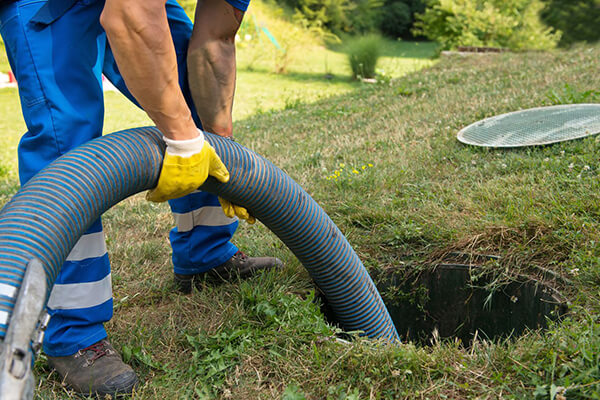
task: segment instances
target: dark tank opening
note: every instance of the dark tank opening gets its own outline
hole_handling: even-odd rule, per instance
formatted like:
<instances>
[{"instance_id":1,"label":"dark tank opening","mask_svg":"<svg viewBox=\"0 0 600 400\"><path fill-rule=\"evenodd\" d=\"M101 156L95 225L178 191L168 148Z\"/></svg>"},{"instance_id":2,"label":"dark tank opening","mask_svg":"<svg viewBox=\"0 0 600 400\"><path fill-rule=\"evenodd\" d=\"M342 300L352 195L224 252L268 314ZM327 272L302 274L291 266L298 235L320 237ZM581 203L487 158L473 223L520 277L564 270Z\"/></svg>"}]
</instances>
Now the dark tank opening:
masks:
<instances>
[{"instance_id":1,"label":"dark tank opening","mask_svg":"<svg viewBox=\"0 0 600 400\"><path fill-rule=\"evenodd\" d=\"M402 340L408 340L423 345L431 344L434 337L445 338L457 338L466 346L470 345L474 337L493 340L501 338L520 336L527 329L546 329L548 324L548 319L556 320L567 312L567 305L558 291L550 285L529 277L521 277L502 284L492 284L492 277L473 273L476 266L459 264L441 264L434 268L416 273L403 271L379 274L373 278ZM332 323L337 323L335 315L324 297L320 296L325 317Z\"/></svg>"}]
</instances>

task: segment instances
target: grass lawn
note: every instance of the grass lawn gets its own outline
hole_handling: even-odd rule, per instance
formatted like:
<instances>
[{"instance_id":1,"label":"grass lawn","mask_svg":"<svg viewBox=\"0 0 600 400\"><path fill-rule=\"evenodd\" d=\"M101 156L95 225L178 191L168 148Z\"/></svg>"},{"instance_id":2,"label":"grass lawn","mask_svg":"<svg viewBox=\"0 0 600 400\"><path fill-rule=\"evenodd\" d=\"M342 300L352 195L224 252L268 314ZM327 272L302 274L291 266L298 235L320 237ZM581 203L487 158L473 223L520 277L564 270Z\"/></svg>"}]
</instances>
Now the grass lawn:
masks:
<instances>
[{"instance_id":1,"label":"grass lawn","mask_svg":"<svg viewBox=\"0 0 600 400\"><path fill-rule=\"evenodd\" d=\"M293 108L300 103L313 102L326 97L348 93L363 84L350 79L351 73L344 53L316 45L312 45L290 50L295 53L285 74L274 73L276 62L267 58L263 62L255 61L250 65L249 59L257 50L248 50L249 55L245 53L243 48L239 51L240 65L238 72L238 83L234 108L234 119L238 120L260 112L276 109ZM396 77L430 66L435 63L431 58L435 53L436 44L425 42L407 42L383 40L383 54L378 64L378 69L386 74L389 78ZM300 51L303 57L299 58Z\"/></svg>"},{"instance_id":2,"label":"grass lawn","mask_svg":"<svg viewBox=\"0 0 600 400\"><path fill-rule=\"evenodd\" d=\"M343 43L326 46L313 34L291 23L286 18L282 18L284 11L280 9L274 9L272 4L256 2L251 8L240 30L237 49L238 67L238 83L234 108L234 119L238 120L259 113L275 109L293 108L300 103L312 102L333 95L341 95L351 91L361 84L351 79L351 72L346 55L343 51ZM401 76L432 65L436 62L432 58L436 52L436 44L428 42L407 42L381 39L382 55L377 65L377 69L388 78ZM272 35L273 41L265 34L265 30Z\"/></svg>"},{"instance_id":3,"label":"grass lawn","mask_svg":"<svg viewBox=\"0 0 600 400\"><path fill-rule=\"evenodd\" d=\"M370 271L428 268L433 260L450 251L503 256L487 270L499 279L509 280L518 274L537 276L541 266L564 278L553 282L571 302L571 314L562 324L552 324L548 332L533 331L509 340L477 341L470 349L451 339L433 341L433 345L378 346L360 338L347 345L331 339L335 330L326 324L312 300L312 286L305 271L289 251L265 227L242 224L234 241L250 254L273 254L285 260L285 270L219 286L209 285L187 297L173 293L167 235L172 223L166 206L146 203L142 196L134 196L111 209L104 218L113 266L115 316L108 326L112 341L139 373L143 383L134 398L308 399L521 398L597 398L600 394L600 291L600 252L598 248L599 191L597 162L600 140L596 137L534 149L488 150L461 145L454 137L459 128L490 115L547 104L550 93L563 93L567 83L578 93L600 88L600 78L594 73L600 52L599 47L583 47L575 50L549 53L504 54L445 59L432 68L394 80L388 85L363 85L341 95L308 104L295 103L280 111L267 112L236 121L237 140L273 161L311 193L343 231ZM40 399L74 398L49 371L43 357L36 364ZM107 130L144 123L143 115L135 112L122 120L110 110ZM5 164L6 177L5 200L14 188L13 165ZM14 91L3 91L2 106L16 112ZM1 121L9 136L21 131L21 121ZM328 179L342 164L346 166L337 179ZM109 110L121 100L109 97ZM14 152L14 142L5 151Z\"/></svg>"},{"instance_id":4,"label":"grass lawn","mask_svg":"<svg viewBox=\"0 0 600 400\"><path fill-rule=\"evenodd\" d=\"M583 399L600 397L600 263L598 154L600 139L595 137L538 148L507 150L489 150L465 146L455 140L457 130L475 121L501 113L547 104L553 98L568 102L577 98L574 94L600 89L597 67L600 46L561 51L445 58L430 68L375 85L353 83L345 78L339 53L325 52L333 79L325 79L323 63L304 62L315 70L290 63L287 75L273 74L276 63L241 60L235 127L237 140L272 161L305 188L330 215L372 273L391 270L427 269L449 252L499 255L501 260L483 267L498 280L509 281L521 274L542 280L541 268L553 271L551 282L571 302L571 313L561 324L552 324L547 332L531 331L520 337L491 341L480 339L469 349L452 339L434 340L430 347L407 342L399 346L384 346L359 338L348 344L334 340L335 329L326 323L313 299L313 287L305 270L283 244L261 224L240 226L234 242L251 255L270 254L285 260L285 269L218 286L207 285L187 297L173 292L168 232L173 222L166 205L150 204L139 194L113 207L104 218L113 270L115 315L107 327L113 344L135 368L143 381L134 399L429 399L448 398ZM17 189L15 157L17 139L24 130L15 89L1 89L0 94L0 128L3 132L0 156L0 201L7 201ZM106 132L149 123L145 116L115 93L107 93ZM49 370L43 355L35 366L40 385L36 399L75 398ZM410 56L424 45L389 43ZM265 95L257 101L247 92L260 91ZM391 57L389 62L403 64L400 57Z\"/></svg>"}]
</instances>

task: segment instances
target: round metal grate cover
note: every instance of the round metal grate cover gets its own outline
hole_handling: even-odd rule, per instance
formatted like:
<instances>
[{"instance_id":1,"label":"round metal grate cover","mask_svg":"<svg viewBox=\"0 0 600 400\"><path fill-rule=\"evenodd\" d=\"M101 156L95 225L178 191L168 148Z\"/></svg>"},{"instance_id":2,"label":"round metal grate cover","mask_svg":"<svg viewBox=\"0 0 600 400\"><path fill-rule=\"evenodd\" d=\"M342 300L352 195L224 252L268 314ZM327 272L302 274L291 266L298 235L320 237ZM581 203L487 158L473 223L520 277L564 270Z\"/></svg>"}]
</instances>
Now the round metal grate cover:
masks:
<instances>
[{"instance_id":1,"label":"round metal grate cover","mask_svg":"<svg viewBox=\"0 0 600 400\"><path fill-rule=\"evenodd\" d=\"M488 147L515 147L543 145L580 138L600 133L600 104L574 104L534 108L495 116L474 123L462 129L457 136L458 140L466 144Z\"/></svg>"}]
</instances>

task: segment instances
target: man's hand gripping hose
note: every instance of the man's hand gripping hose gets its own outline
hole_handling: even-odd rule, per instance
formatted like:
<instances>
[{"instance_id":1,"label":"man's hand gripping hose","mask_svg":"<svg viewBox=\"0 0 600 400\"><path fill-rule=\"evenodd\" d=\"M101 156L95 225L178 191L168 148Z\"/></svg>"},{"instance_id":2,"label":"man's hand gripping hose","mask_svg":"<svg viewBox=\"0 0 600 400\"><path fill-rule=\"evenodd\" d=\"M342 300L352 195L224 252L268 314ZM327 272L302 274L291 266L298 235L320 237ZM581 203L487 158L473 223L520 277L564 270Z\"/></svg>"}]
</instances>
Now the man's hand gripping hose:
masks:
<instances>
[{"instance_id":1,"label":"man's hand gripping hose","mask_svg":"<svg viewBox=\"0 0 600 400\"><path fill-rule=\"evenodd\" d=\"M146 194L147 199L156 202L163 202L170 199L181 197L198 189L205 181L209 175L224 183L229 180L229 173L211 145L204 139L204 135L201 130L196 138L188 140L174 140L163 137L167 146L162 167L157 186Z\"/></svg>"},{"instance_id":2,"label":"man's hand gripping hose","mask_svg":"<svg viewBox=\"0 0 600 400\"><path fill-rule=\"evenodd\" d=\"M156 202L161 202L186 195L192 192L202 185L209 175L224 183L229 180L229 173L211 145L205 140L203 132L199 130L199 135L195 139L178 141L162 137L167 145L164 160L157 187L147 192L147 199ZM235 215L251 224L255 223L255 218L249 214L245 208L235 205L223 198L219 198L224 213L232 219Z\"/></svg>"},{"instance_id":3,"label":"man's hand gripping hose","mask_svg":"<svg viewBox=\"0 0 600 400\"><path fill-rule=\"evenodd\" d=\"M34 258L28 264L24 278L16 300L12 315L9 322L4 341L0 343L0 400L33 400L34 380L32 369L35 353L39 352L43 341L44 332L49 320L49 315L44 312L44 307L46 295L46 275L40 261Z\"/></svg>"},{"instance_id":4,"label":"man's hand gripping hose","mask_svg":"<svg viewBox=\"0 0 600 400\"><path fill-rule=\"evenodd\" d=\"M221 197L218 197L219 201L222 208L226 216L230 218L238 217L238 218L246 220L248 224L253 224L257 221L254 216L250 215L246 208L236 205ZM233 136L227 136L228 139L234 141Z\"/></svg>"}]
</instances>

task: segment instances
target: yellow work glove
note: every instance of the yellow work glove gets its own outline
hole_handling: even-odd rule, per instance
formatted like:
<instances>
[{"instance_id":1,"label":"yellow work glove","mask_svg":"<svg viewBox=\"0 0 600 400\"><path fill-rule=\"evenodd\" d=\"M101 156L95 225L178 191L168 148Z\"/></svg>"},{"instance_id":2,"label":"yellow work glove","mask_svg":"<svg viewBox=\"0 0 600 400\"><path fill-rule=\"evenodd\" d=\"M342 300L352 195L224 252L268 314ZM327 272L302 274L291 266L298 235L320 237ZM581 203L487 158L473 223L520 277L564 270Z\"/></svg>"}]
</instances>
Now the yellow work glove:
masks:
<instances>
[{"instance_id":1,"label":"yellow work glove","mask_svg":"<svg viewBox=\"0 0 600 400\"><path fill-rule=\"evenodd\" d=\"M209 175L224 183L229 180L229 173L211 145L204 138L204 134L199 130L199 136L194 139L186 140L173 140L163 137L167 146L162 167L157 186L146 194L147 201L162 202L171 199L181 197L198 189L205 181Z\"/></svg>"},{"instance_id":2,"label":"yellow work glove","mask_svg":"<svg viewBox=\"0 0 600 400\"><path fill-rule=\"evenodd\" d=\"M237 216L238 218L246 220L250 224L254 224L256 220L252 215L250 215L246 209L240 206L232 204L231 202L220 197L219 196L219 201L226 216L230 218Z\"/></svg>"}]
</instances>

